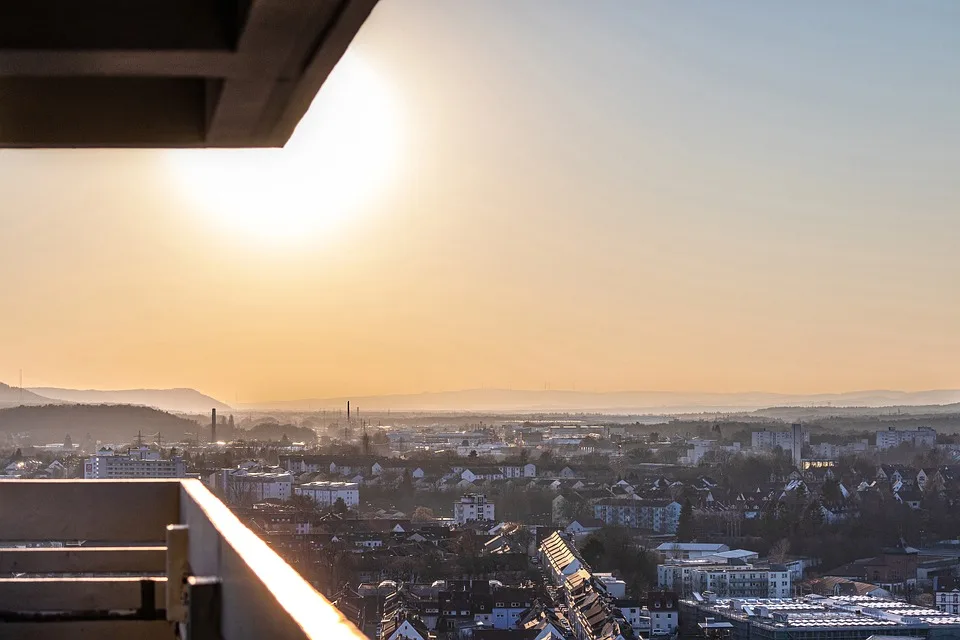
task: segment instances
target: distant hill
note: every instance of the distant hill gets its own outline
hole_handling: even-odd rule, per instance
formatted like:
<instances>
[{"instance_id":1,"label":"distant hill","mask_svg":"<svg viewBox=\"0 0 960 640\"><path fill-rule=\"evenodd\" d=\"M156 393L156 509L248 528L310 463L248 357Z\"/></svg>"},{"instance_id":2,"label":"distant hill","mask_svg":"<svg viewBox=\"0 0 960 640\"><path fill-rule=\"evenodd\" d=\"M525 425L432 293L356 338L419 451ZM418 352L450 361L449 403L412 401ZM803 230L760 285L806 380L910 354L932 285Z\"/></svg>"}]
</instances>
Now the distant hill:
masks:
<instances>
[{"instance_id":1,"label":"distant hill","mask_svg":"<svg viewBox=\"0 0 960 640\"><path fill-rule=\"evenodd\" d=\"M471 390L414 394L316 399L248 405L250 409L261 409L306 411L344 409L347 401L351 401L354 408L370 411L480 411L646 413L742 412L772 407L799 407L822 406L845 407L872 407L910 405L936 405L960 402L960 390L939 390L912 392L878 390L832 394L798 395L762 392L750 393L707 393L635 391L599 393L581 391L549 390L542 391L475 389Z\"/></svg>"},{"instance_id":2,"label":"distant hill","mask_svg":"<svg viewBox=\"0 0 960 640\"><path fill-rule=\"evenodd\" d=\"M60 402L38 394L30 390L26 389L21 390L16 387L12 387L4 383L0 383L0 407L6 407L24 405L33 405L56 404Z\"/></svg>"},{"instance_id":3,"label":"distant hill","mask_svg":"<svg viewBox=\"0 0 960 640\"><path fill-rule=\"evenodd\" d=\"M80 390L44 387L29 389L37 395L56 400L84 404L124 404L145 406L178 413L207 413L213 408L222 411L231 410L229 406L211 397L189 388L171 389L98 390Z\"/></svg>"},{"instance_id":4,"label":"distant hill","mask_svg":"<svg viewBox=\"0 0 960 640\"><path fill-rule=\"evenodd\" d=\"M65 435L70 434L74 442L79 442L88 434L95 440L114 443L132 442L139 430L152 441L153 434L160 433L165 441L183 440L185 433L195 433L200 425L195 421L179 417L148 407L124 405L78 405L19 406L0 410L0 433L28 435L34 444L44 444L63 441Z\"/></svg>"}]
</instances>

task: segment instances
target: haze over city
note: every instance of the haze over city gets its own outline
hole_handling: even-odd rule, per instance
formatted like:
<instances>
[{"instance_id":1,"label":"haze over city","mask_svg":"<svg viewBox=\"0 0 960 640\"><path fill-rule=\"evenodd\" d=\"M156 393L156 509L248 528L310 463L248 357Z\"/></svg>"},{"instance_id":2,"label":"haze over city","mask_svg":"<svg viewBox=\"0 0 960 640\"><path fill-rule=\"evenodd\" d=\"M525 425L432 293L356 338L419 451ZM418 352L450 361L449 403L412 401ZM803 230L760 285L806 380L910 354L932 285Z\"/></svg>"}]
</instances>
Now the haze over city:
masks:
<instances>
[{"instance_id":1,"label":"haze over city","mask_svg":"<svg viewBox=\"0 0 960 640\"><path fill-rule=\"evenodd\" d=\"M874 389L916 390L960 388L958 222L960 161L959 6L953 2L655 3L534 3L386 1L370 16L286 151L4 151L0 156L0 269L5 274L0 322L0 380L16 386L22 368L26 386L110 389L192 387L230 404L487 388L540 390L828 393Z\"/></svg>"}]
</instances>

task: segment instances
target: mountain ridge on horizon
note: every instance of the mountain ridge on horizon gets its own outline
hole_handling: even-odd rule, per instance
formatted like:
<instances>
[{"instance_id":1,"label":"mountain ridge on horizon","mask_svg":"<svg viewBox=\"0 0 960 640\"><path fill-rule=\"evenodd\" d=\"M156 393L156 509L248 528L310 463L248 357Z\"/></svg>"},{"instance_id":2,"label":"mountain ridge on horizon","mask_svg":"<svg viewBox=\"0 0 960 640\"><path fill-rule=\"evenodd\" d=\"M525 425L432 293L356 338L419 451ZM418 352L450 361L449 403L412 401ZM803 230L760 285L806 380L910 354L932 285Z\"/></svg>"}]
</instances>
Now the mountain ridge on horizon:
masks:
<instances>
[{"instance_id":1,"label":"mountain ridge on horizon","mask_svg":"<svg viewBox=\"0 0 960 640\"><path fill-rule=\"evenodd\" d=\"M919 391L875 390L814 394L793 394L770 392L697 392L625 391L603 392L559 390L465 389L467 390L304 399L300 400L272 401L239 404L238 409L311 410L343 409L348 400L355 409L413 411L422 410L511 411L591 411L636 410L687 412L756 410L779 406L802 406L875 407L913 405L942 405L960 403L960 389L938 389Z\"/></svg>"},{"instance_id":2,"label":"mountain ridge on horizon","mask_svg":"<svg viewBox=\"0 0 960 640\"><path fill-rule=\"evenodd\" d=\"M88 389L74 389L55 387L33 387L24 389L24 393L30 393L51 403L102 404L114 404L149 407L176 413L208 413L213 407L220 411L230 411L232 407L216 399L191 388L149 389L145 388L137 389L106 390Z\"/></svg>"}]
</instances>

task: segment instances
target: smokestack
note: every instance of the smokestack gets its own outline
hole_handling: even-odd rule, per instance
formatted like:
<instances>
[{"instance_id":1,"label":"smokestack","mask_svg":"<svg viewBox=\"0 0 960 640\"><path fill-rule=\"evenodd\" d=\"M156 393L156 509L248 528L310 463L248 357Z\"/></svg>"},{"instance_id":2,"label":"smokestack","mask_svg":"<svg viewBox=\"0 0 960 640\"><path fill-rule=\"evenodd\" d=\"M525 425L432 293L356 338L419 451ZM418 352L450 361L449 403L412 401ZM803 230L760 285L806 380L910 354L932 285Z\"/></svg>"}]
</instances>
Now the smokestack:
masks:
<instances>
[{"instance_id":1,"label":"smokestack","mask_svg":"<svg viewBox=\"0 0 960 640\"><path fill-rule=\"evenodd\" d=\"M216 409L214 408L212 409L211 432L211 442L216 444L217 440L216 436L217 420Z\"/></svg>"},{"instance_id":2,"label":"smokestack","mask_svg":"<svg viewBox=\"0 0 960 640\"><path fill-rule=\"evenodd\" d=\"M347 422L350 422L351 416L351 412L350 401L347 401Z\"/></svg>"}]
</instances>

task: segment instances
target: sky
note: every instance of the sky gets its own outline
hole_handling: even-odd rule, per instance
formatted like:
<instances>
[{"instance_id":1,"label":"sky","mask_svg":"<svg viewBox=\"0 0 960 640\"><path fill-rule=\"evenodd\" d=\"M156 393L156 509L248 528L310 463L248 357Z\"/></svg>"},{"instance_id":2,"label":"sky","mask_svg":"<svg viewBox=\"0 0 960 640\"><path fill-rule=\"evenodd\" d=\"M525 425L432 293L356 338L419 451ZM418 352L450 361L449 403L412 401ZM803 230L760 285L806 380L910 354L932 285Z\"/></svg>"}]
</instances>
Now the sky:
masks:
<instances>
[{"instance_id":1,"label":"sky","mask_svg":"<svg viewBox=\"0 0 960 640\"><path fill-rule=\"evenodd\" d=\"M193 387L231 403L491 387L527 389L826 392L878 389L960 388L960 180L960 4L953 0L657 1L381 0L310 113L285 155L260 151L234 155L154 151L0 151L0 266L3 306L0 316L0 380L34 386L93 388Z\"/></svg>"}]
</instances>

